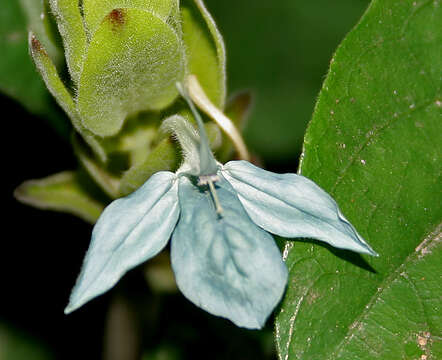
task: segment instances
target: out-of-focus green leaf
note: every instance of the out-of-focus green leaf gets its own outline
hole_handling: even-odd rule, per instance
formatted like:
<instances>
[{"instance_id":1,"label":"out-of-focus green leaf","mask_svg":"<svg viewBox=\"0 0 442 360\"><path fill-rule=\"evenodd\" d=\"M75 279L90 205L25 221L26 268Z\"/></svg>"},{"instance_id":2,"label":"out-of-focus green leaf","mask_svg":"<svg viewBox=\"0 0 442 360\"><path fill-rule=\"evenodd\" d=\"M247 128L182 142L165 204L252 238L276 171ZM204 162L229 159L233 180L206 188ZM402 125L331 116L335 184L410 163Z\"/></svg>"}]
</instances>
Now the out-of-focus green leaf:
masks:
<instances>
[{"instance_id":1,"label":"out-of-focus green leaf","mask_svg":"<svg viewBox=\"0 0 442 360\"><path fill-rule=\"evenodd\" d=\"M55 105L52 100L50 95L34 66L28 52L28 43L27 24L26 17L21 7L19 1L3 1L0 13L0 91L18 101L29 111L43 117L51 123L59 132L67 137L69 132L69 128L68 123L62 115L57 110Z\"/></svg>"},{"instance_id":2,"label":"out-of-focus green leaf","mask_svg":"<svg viewBox=\"0 0 442 360\"><path fill-rule=\"evenodd\" d=\"M156 147L154 147L147 157L145 161L129 169L123 176L121 180L120 190L121 194L126 195L134 191L144 184L146 180L156 172L164 170L173 170L177 168L181 157L177 146L168 138L161 141Z\"/></svg>"},{"instance_id":3,"label":"out-of-focus green leaf","mask_svg":"<svg viewBox=\"0 0 442 360\"><path fill-rule=\"evenodd\" d=\"M440 299L442 294L438 272L442 257L440 246L440 224L442 216L440 184L442 169L442 134L440 130L441 99L440 86L442 63L440 55L442 34L440 1L413 1L375 0L357 27L347 36L334 57L305 140L301 172L316 182L334 196L345 215L379 254L379 258L365 258L305 243L289 243L284 252L291 280L277 320L276 336L280 358L309 359L416 359L422 354L433 360L442 356Z\"/></svg>"},{"instance_id":4,"label":"out-of-focus green leaf","mask_svg":"<svg viewBox=\"0 0 442 360\"><path fill-rule=\"evenodd\" d=\"M108 136L115 135L121 128L126 117L139 111L148 110L159 110L170 104L178 94L174 83L182 80L184 70L183 47L181 42L172 28L150 12L136 9L119 9L111 12L105 19L95 33L90 43L80 82L78 98L78 108L84 126L99 136Z\"/></svg>"},{"instance_id":5,"label":"out-of-focus green leaf","mask_svg":"<svg viewBox=\"0 0 442 360\"><path fill-rule=\"evenodd\" d=\"M156 112L142 112L125 120L124 126L120 132L116 136L104 139L103 144L105 147L111 158L115 156L124 156L127 160L127 166L122 165L120 168L126 169L143 162L149 153L153 143L157 136L158 128L160 124L160 115Z\"/></svg>"},{"instance_id":6,"label":"out-of-focus green leaf","mask_svg":"<svg viewBox=\"0 0 442 360\"><path fill-rule=\"evenodd\" d=\"M230 118L238 129L242 132L244 130L246 123L251 111L252 105L252 95L248 91L243 91L232 96L227 103L225 111L226 116ZM217 152L217 157L221 162L225 162L231 159L234 149L233 145L229 137L223 134L223 142L221 148Z\"/></svg>"},{"instance_id":7,"label":"out-of-focus green leaf","mask_svg":"<svg viewBox=\"0 0 442 360\"><path fill-rule=\"evenodd\" d=\"M91 195L89 191L91 188L83 183L88 180L82 178L82 174L77 172L65 171L42 179L25 181L15 190L14 195L19 201L38 208L69 213L77 216L91 223L95 223L104 208L105 204Z\"/></svg>"},{"instance_id":8,"label":"out-of-focus green leaf","mask_svg":"<svg viewBox=\"0 0 442 360\"><path fill-rule=\"evenodd\" d=\"M11 328L4 324L0 325L0 359L9 360L48 360L55 359L54 355L48 350L46 345L39 342L35 339L15 329Z\"/></svg>"},{"instance_id":9,"label":"out-of-focus green leaf","mask_svg":"<svg viewBox=\"0 0 442 360\"><path fill-rule=\"evenodd\" d=\"M83 0L83 4L82 6L86 27L90 34L93 34L105 17L107 15L114 9L129 8L139 9L152 12L156 15L164 20L166 20L171 12L174 0Z\"/></svg>"},{"instance_id":10,"label":"out-of-focus green leaf","mask_svg":"<svg viewBox=\"0 0 442 360\"><path fill-rule=\"evenodd\" d=\"M234 94L228 101L225 111L226 115L231 118L235 125L241 130L243 130L246 124L247 119L250 114L253 103L253 98L252 94L248 91L242 91Z\"/></svg>"},{"instance_id":11,"label":"out-of-focus green leaf","mask_svg":"<svg viewBox=\"0 0 442 360\"><path fill-rule=\"evenodd\" d=\"M169 251L164 250L156 256L145 264L143 271L144 277L149 286L154 292L159 293L174 293L178 291L170 260L170 255Z\"/></svg>"},{"instance_id":12,"label":"out-of-focus green leaf","mask_svg":"<svg viewBox=\"0 0 442 360\"><path fill-rule=\"evenodd\" d=\"M164 344L160 344L157 349L148 351L143 354L142 360L177 360L182 359L182 355L181 352L176 346L172 345Z\"/></svg>"},{"instance_id":13,"label":"out-of-focus green leaf","mask_svg":"<svg viewBox=\"0 0 442 360\"><path fill-rule=\"evenodd\" d=\"M73 147L76 155L82 165L91 177L102 188L105 193L113 199L119 197L119 178L104 169L102 165L96 161L93 155L77 135L73 133L72 140Z\"/></svg>"},{"instance_id":14,"label":"out-of-focus green leaf","mask_svg":"<svg viewBox=\"0 0 442 360\"><path fill-rule=\"evenodd\" d=\"M227 49L228 92L248 88L252 89L256 102L245 131L245 139L252 152L256 153L269 165L277 163L293 164L293 169L296 165L293 161L294 154L301 151L302 143L307 123L311 118L315 101L327 70L330 59L338 44L359 18L369 3L369 0L341 0L337 1L323 0L308 1L278 0L277 4L266 0L243 1L233 0L204 0L214 17L226 43Z\"/></svg>"},{"instance_id":15,"label":"out-of-focus green leaf","mask_svg":"<svg viewBox=\"0 0 442 360\"><path fill-rule=\"evenodd\" d=\"M211 16L201 0L184 0L180 3L182 18L182 23L183 39L186 46L187 66L188 73L196 75L198 79L210 100L220 108L224 107L226 93L225 56L224 42Z\"/></svg>"}]
</instances>

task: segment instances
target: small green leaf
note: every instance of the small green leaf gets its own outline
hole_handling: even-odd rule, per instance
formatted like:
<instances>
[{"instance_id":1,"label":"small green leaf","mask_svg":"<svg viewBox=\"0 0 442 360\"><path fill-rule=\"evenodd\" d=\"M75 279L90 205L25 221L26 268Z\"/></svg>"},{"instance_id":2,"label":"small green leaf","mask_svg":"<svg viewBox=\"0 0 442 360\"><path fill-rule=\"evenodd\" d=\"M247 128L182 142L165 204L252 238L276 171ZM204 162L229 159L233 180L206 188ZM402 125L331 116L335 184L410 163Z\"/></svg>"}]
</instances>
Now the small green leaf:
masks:
<instances>
[{"instance_id":1,"label":"small green leaf","mask_svg":"<svg viewBox=\"0 0 442 360\"><path fill-rule=\"evenodd\" d=\"M126 117L139 111L148 110L159 110L169 105L176 97L178 93L175 87L176 82L182 80L184 68L183 47L179 38L172 28L150 12L136 9L119 9L111 12L105 19L95 33L90 43L80 82L78 97L78 108L84 126L99 136L108 136L115 135L121 128Z\"/></svg>"},{"instance_id":2,"label":"small green leaf","mask_svg":"<svg viewBox=\"0 0 442 360\"><path fill-rule=\"evenodd\" d=\"M301 172L334 196L342 210L362 235L379 253L379 258L363 258L317 246L305 242L286 247L285 256L290 272L289 286L277 319L276 336L280 358L313 359L418 359L414 352L420 336L429 333L427 359L442 357L441 335L441 312L434 308L442 295L434 264L442 262L440 245L420 245L426 237L437 239L442 216L440 184L442 169L442 133L440 129L441 98L440 81L442 65L440 56L442 8L439 1L416 1L374 0L361 21L342 43L333 59L305 139ZM432 251L424 257L421 249Z\"/></svg>"},{"instance_id":3,"label":"small green leaf","mask_svg":"<svg viewBox=\"0 0 442 360\"><path fill-rule=\"evenodd\" d=\"M74 127L83 137L103 162L105 161L107 156L99 140L89 131L83 128L78 115L74 101L70 93L60 78L56 68L43 46L31 31L29 34L29 47L32 58L46 85L48 90L55 98L57 102L70 118Z\"/></svg>"},{"instance_id":4,"label":"small green leaf","mask_svg":"<svg viewBox=\"0 0 442 360\"><path fill-rule=\"evenodd\" d=\"M153 13L157 16L166 21L172 10L174 0L83 0L83 4L82 6L85 24L90 35L94 34L96 30L104 19L112 10L124 8L138 9L148 11Z\"/></svg>"},{"instance_id":5,"label":"small green leaf","mask_svg":"<svg viewBox=\"0 0 442 360\"><path fill-rule=\"evenodd\" d=\"M80 173L65 171L42 179L25 181L15 190L14 195L20 202L42 209L69 213L77 216L88 222L93 223L97 220L104 208L105 204L91 195L87 189L88 187L83 185L85 181Z\"/></svg>"},{"instance_id":6,"label":"small green leaf","mask_svg":"<svg viewBox=\"0 0 442 360\"><path fill-rule=\"evenodd\" d=\"M188 73L196 75L210 100L222 110L224 107L226 94L225 53L224 43L221 35L218 30L214 21L201 0L183 0L180 5L181 9L182 21L183 40L186 46L187 66Z\"/></svg>"},{"instance_id":7,"label":"small green leaf","mask_svg":"<svg viewBox=\"0 0 442 360\"><path fill-rule=\"evenodd\" d=\"M56 17L59 31L63 39L66 59L71 76L75 83L78 84L84 60L87 44L86 33L83 24L83 19L80 11L79 0L50 0L51 8Z\"/></svg>"},{"instance_id":8,"label":"small green leaf","mask_svg":"<svg viewBox=\"0 0 442 360\"><path fill-rule=\"evenodd\" d=\"M76 118L76 113L75 104L71 95L60 78L54 64L43 45L33 32L29 32L29 47L32 58L48 89L62 108L68 115L71 118Z\"/></svg>"},{"instance_id":9,"label":"small green leaf","mask_svg":"<svg viewBox=\"0 0 442 360\"><path fill-rule=\"evenodd\" d=\"M19 0L22 8L27 18L28 30L33 32L43 45L52 60L57 66L62 64L64 55L62 49L57 46L54 35L50 33L50 18L51 14L49 14L45 5L46 0Z\"/></svg>"}]
</instances>

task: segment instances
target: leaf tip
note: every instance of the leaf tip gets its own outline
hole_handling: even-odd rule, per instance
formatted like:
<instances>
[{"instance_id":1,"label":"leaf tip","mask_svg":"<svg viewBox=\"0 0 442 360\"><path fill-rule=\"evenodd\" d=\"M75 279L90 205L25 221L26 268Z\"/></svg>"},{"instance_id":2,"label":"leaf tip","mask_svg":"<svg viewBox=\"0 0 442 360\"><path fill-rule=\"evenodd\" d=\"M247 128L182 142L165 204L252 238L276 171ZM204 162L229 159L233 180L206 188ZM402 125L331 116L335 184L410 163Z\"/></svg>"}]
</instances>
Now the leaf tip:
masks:
<instances>
[{"instance_id":1,"label":"leaf tip","mask_svg":"<svg viewBox=\"0 0 442 360\"><path fill-rule=\"evenodd\" d=\"M370 256L371 255L375 257L379 257L380 256L379 253L378 253L372 249L371 250Z\"/></svg>"},{"instance_id":2,"label":"leaf tip","mask_svg":"<svg viewBox=\"0 0 442 360\"><path fill-rule=\"evenodd\" d=\"M31 51L33 54L38 53L38 54L47 56L47 54L40 41L36 38L35 34L31 31L30 33L29 31L29 43Z\"/></svg>"},{"instance_id":3,"label":"leaf tip","mask_svg":"<svg viewBox=\"0 0 442 360\"><path fill-rule=\"evenodd\" d=\"M20 203L36 207L43 208L44 210L44 207L40 201L30 193L31 187L35 184L35 180L28 180L21 183L18 187L17 186L13 192L13 197Z\"/></svg>"}]
</instances>

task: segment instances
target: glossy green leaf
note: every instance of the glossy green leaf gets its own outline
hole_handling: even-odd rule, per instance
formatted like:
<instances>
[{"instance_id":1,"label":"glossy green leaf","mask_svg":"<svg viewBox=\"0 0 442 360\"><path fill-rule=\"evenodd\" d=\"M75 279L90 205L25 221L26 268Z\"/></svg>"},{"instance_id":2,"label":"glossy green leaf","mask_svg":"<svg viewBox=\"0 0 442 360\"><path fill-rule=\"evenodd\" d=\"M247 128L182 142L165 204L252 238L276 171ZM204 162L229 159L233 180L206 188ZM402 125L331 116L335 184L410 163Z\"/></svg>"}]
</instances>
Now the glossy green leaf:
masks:
<instances>
[{"instance_id":1,"label":"glossy green leaf","mask_svg":"<svg viewBox=\"0 0 442 360\"><path fill-rule=\"evenodd\" d=\"M442 226L439 226L434 233L429 235L415 250L394 272L387 277L377 293L372 297L364 310L352 325L348 335L340 344L336 352L336 358L369 360L374 359L395 359L401 357L407 359L439 359L442 353L442 342L440 336L442 332L441 300L442 286L440 279L440 269L442 257L442 238L441 234Z\"/></svg>"},{"instance_id":2,"label":"glossy green leaf","mask_svg":"<svg viewBox=\"0 0 442 360\"><path fill-rule=\"evenodd\" d=\"M286 246L285 259L290 271L289 287L277 319L276 336L280 359L412 359L419 358L416 345L426 333L428 359L442 357L440 343L442 318L434 302L441 297L441 288L435 281L434 264L442 261L440 247L419 245L426 237L437 238L442 215L440 186L441 174L442 134L440 130L441 97L440 80L442 67L440 53L442 8L439 1L413 1L375 0L357 27L347 36L334 57L305 140L301 172L334 196L342 210L360 233L379 252L380 258L360 257L305 242ZM428 249L431 253L419 258L421 249Z\"/></svg>"},{"instance_id":3,"label":"glossy green leaf","mask_svg":"<svg viewBox=\"0 0 442 360\"><path fill-rule=\"evenodd\" d=\"M188 73L196 75L210 100L220 108L224 107L226 93L225 56L225 51L223 39L217 28L215 23L201 0L183 0L180 5L182 18L182 22L183 40L186 46L187 66Z\"/></svg>"},{"instance_id":4,"label":"glossy green leaf","mask_svg":"<svg viewBox=\"0 0 442 360\"><path fill-rule=\"evenodd\" d=\"M41 209L57 211L69 213L77 216L91 223L95 222L104 208L105 204L91 195L89 186L85 186L81 174L74 172L66 171L42 179L26 181L15 190L14 195L18 200L24 203Z\"/></svg>"},{"instance_id":5,"label":"glossy green leaf","mask_svg":"<svg viewBox=\"0 0 442 360\"><path fill-rule=\"evenodd\" d=\"M83 23L83 19L80 11L79 0L50 0L50 6L57 20L58 28L63 40L66 61L72 78L76 84L78 84L83 65L84 60L86 53L87 42L86 33Z\"/></svg>"},{"instance_id":6,"label":"glossy green leaf","mask_svg":"<svg viewBox=\"0 0 442 360\"><path fill-rule=\"evenodd\" d=\"M114 9L129 8L145 10L153 13L165 21L171 12L174 0L83 0L82 9L83 9L84 19L89 34L93 34L107 15Z\"/></svg>"},{"instance_id":7,"label":"glossy green leaf","mask_svg":"<svg viewBox=\"0 0 442 360\"><path fill-rule=\"evenodd\" d=\"M182 80L184 68L183 49L182 43L173 29L158 17L149 12L136 9L119 9L111 12L105 19L95 33L90 43L80 82L78 97L78 108L84 126L99 136L108 136L115 135L121 128L127 116L142 110L159 110L170 104L178 94L174 83Z\"/></svg>"}]
</instances>

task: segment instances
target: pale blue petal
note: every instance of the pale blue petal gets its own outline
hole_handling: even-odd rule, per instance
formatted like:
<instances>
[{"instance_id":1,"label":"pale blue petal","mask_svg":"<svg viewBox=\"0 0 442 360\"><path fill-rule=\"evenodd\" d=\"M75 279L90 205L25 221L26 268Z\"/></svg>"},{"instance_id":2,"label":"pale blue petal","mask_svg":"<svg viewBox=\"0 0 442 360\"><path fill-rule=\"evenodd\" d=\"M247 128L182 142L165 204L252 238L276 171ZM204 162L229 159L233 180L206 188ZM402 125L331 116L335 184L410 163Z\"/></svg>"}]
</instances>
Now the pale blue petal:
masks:
<instances>
[{"instance_id":1,"label":"pale blue petal","mask_svg":"<svg viewBox=\"0 0 442 360\"><path fill-rule=\"evenodd\" d=\"M263 170L245 161L232 161L224 165L222 173L238 193L238 197L249 215L255 223L264 229L277 235L290 238L297 237L306 237L321 240L335 247L373 255L377 255L342 214L333 198L312 181L302 176L294 174L278 174Z\"/></svg>"},{"instance_id":2,"label":"pale blue petal","mask_svg":"<svg viewBox=\"0 0 442 360\"><path fill-rule=\"evenodd\" d=\"M93 298L107 291L114 286L126 272L154 256L166 246L178 219L180 210L179 210L176 175L170 172L157 172L145 184L136 191L128 196L114 201L103 212L93 230L91 243L85 258L81 273L73 290L65 313L69 313L75 310Z\"/></svg>"},{"instance_id":3,"label":"pale blue petal","mask_svg":"<svg viewBox=\"0 0 442 360\"><path fill-rule=\"evenodd\" d=\"M208 191L202 191L187 178L181 177L179 187L179 195L181 210L181 216L172 238L171 250L172 264L178 287L190 301L212 314L229 319L238 326L254 329L261 328L282 297L287 280L287 270L272 236L255 225L244 210L229 183L223 178L215 183L223 211L221 217L217 216L211 196Z\"/></svg>"}]
</instances>

